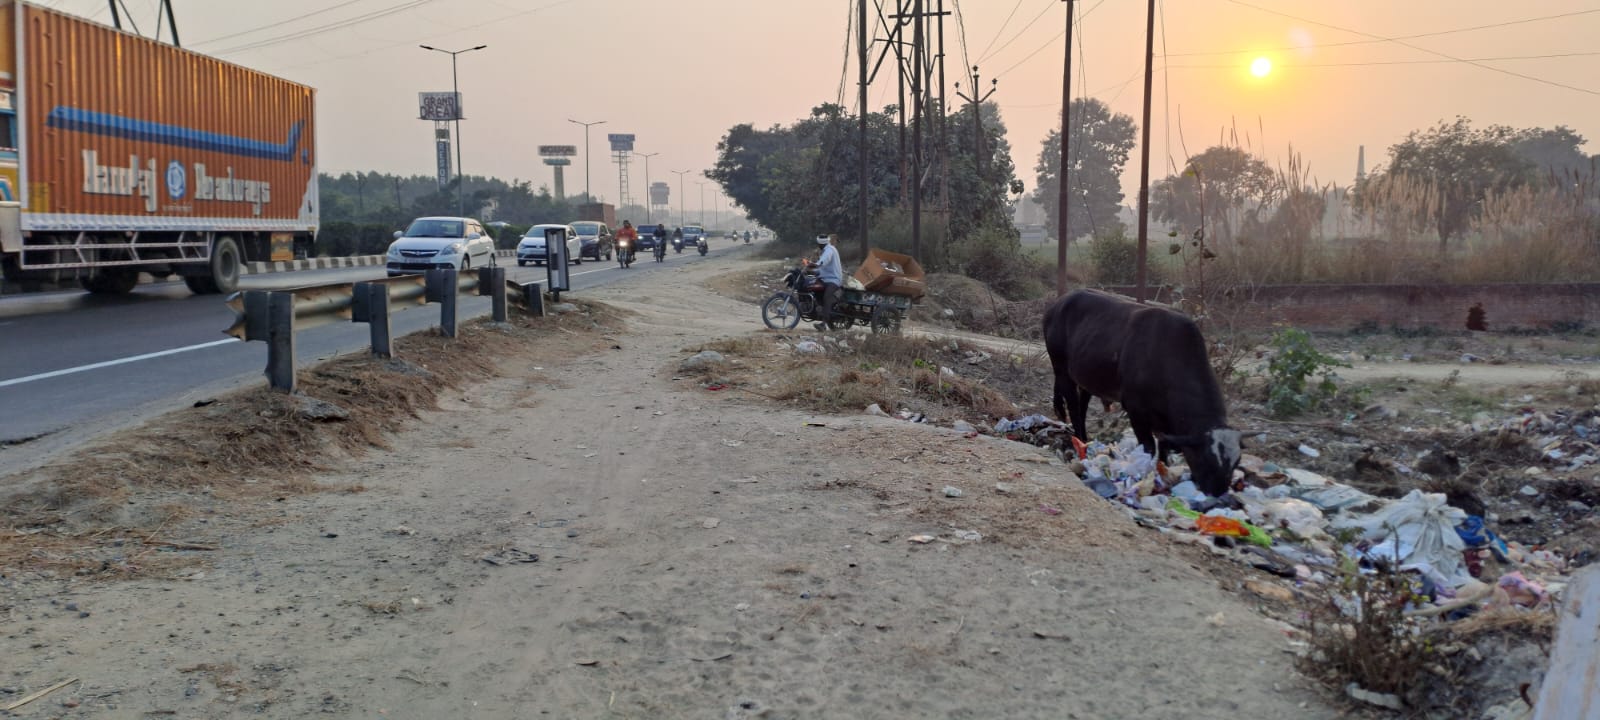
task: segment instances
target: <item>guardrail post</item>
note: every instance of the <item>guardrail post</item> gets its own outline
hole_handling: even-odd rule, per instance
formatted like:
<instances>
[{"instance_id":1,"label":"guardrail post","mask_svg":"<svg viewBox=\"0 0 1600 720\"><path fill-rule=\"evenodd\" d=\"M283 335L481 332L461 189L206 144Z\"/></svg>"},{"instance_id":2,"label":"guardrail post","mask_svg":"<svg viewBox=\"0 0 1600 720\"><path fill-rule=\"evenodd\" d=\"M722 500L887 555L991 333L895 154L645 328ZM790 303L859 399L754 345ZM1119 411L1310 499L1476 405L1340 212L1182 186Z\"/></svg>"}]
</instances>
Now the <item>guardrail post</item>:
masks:
<instances>
[{"instance_id":1,"label":"guardrail post","mask_svg":"<svg viewBox=\"0 0 1600 720\"><path fill-rule=\"evenodd\" d=\"M440 325L442 334L446 337L453 338L457 337L457 330L458 314L457 310L458 286L458 273L454 268L442 270L441 299L441 316Z\"/></svg>"},{"instance_id":2,"label":"guardrail post","mask_svg":"<svg viewBox=\"0 0 1600 720\"><path fill-rule=\"evenodd\" d=\"M394 348L389 340L392 336L389 326L389 286L382 283L355 283L355 296L358 306L365 310L365 317L356 317L357 322L365 322L373 337L373 356L384 358L395 357Z\"/></svg>"},{"instance_id":3,"label":"guardrail post","mask_svg":"<svg viewBox=\"0 0 1600 720\"><path fill-rule=\"evenodd\" d=\"M535 317L543 317L545 314L543 303L542 288L540 283L536 282L532 282L522 286L525 296L525 302L528 308L529 314Z\"/></svg>"},{"instance_id":4,"label":"guardrail post","mask_svg":"<svg viewBox=\"0 0 1600 720\"><path fill-rule=\"evenodd\" d=\"M479 275L477 291L479 295L491 295L493 321L502 323L508 321L505 274L507 270L502 267L485 267L478 270Z\"/></svg>"},{"instance_id":5,"label":"guardrail post","mask_svg":"<svg viewBox=\"0 0 1600 720\"><path fill-rule=\"evenodd\" d=\"M268 360L266 372L271 388L293 394L296 385L294 347L295 305L293 292L271 292L268 296L267 325Z\"/></svg>"}]
</instances>

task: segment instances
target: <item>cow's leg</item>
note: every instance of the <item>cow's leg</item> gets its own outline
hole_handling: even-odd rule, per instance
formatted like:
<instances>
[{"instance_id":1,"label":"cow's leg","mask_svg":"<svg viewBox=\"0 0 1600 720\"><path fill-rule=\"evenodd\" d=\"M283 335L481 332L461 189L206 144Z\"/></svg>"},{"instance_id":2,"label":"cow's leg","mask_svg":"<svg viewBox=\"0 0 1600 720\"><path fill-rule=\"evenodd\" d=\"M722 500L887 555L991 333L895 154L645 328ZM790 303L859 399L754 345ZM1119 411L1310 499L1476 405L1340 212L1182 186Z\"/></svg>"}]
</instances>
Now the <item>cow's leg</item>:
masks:
<instances>
[{"instance_id":1,"label":"cow's leg","mask_svg":"<svg viewBox=\"0 0 1600 720\"><path fill-rule=\"evenodd\" d=\"M1053 408L1058 420L1066 423L1070 420L1064 405L1064 401L1070 398L1069 393L1075 393L1077 389L1075 384L1067 373L1061 370L1056 370L1054 375L1053 396Z\"/></svg>"},{"instance_id":2,"label":"cow's leg","mask_svg":"<svg viewBox=\"0 0 1600 720\"><path fill-rule=\"evenodd\" d=\"M1129 412L1130 423L1137 440L1146 452L1155 457L1157 447L1154 436L1148 423L1144 421L1143 416Z\"/></svg>"},{"instance_id":3,"label":"cow's leg","mask_svg":"<svg viewBox=\"0 0 1600 720\"><path fill-rule=\"evenodd\" d=\"M1087 433L1086 421L1087 409L1091 396L1088 390L1074 385L1070 389L1070 394L1067 398L1069 405L1071 425L1075 436L1086 443L1089 439Z\"/></svg>"}]
</instances>

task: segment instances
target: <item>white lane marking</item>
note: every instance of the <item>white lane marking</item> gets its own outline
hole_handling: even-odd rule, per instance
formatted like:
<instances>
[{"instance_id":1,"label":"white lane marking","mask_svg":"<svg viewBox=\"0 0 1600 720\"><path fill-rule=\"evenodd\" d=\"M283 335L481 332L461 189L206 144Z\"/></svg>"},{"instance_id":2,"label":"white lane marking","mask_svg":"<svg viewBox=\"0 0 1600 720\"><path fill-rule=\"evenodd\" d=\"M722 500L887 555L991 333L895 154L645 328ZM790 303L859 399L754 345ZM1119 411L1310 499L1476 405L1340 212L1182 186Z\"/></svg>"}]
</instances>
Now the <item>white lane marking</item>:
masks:
<instances>
[{"instance_id":1,"label":"white lane marking","mask_svg":"<svg viewBox=\"0 0 1600 720\"><path fill-rule=\"evenodd\" d=\"M215 341L101 362L77 367L58 370L8 380L0 381L0 387L5 387L108 367L191 351L241 342L233 339Z\"/></svg>"}]
</instances>

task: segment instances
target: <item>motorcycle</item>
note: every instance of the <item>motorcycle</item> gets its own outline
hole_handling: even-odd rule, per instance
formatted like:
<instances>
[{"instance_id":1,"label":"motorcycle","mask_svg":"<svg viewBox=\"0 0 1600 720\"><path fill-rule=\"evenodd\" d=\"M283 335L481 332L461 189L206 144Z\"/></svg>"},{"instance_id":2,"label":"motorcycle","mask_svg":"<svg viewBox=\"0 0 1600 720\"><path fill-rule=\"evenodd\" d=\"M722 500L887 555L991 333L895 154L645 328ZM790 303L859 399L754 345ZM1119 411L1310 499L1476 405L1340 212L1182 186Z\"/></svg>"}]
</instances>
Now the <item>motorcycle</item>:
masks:
<instances>
[{"instance_id":1,"label":"motorcycle","mask_svg":"<svg viewBox=\"0 0 1600 720\"><path fill-rule=\"evenodd\" d=\"M767 327L779 330L787 330L795 328L801 320L815 322L819 320L825 286L815 273L814 265L803 258L800 266L790 270L783 280L784 289L773 294L761 306L762 318ZM828 329L839 330L850 328L852 320L842 315L837 307Z\"/></svg>"},{"instance_id":2,"label":"motorcycle","mask_svg":"<svg viewBox=\"0 0 1600 720\"><path fill-rule=\"evenodd\" d=\"M751 242L751 233L747 232L744 235L744 243L748 246Z\"/></svg>"},{"instance_id":3,"label":"motorcycle","mask_svg":"<svg viewBox=\"0 0 1600 720\"><path fill-rule=\"evenodd\" d=\"M617 247L616 254L620 267L624 269L628 268L634 260L634 251L630 241L623 239L617 241Z\"/></svg>"},{"instance_id":4,"label":"motorcycle","mask_svg":"<svg viewBox=\"0 0 1600 720\"><path fill-rule=\"evenodd\" d=\"M675 252L681 254L683 247L684 239L680 236L675 236L672 240L672 242Z\"/></svg>"},{"instance_id":5,"label":"motorcycle","mask_svg":"<svg viewBox=\"0 0 1600 720\"><path fill-rule=\"evenodd\" d=\"M705 256L708 251L708 243L703 236L698 238L696 244L700 255Z\"/></svg>"},{"instance_id":6,"label":"motorcycle","mask_svg":"<svg viewBox=\"0 0 1600 720\"><path fill-rule=\"evenodd\" d=\"M655 261L659 263L665 260L666 242L659 241L655 245L654 254Z\"/></svg>"}]
</instances>

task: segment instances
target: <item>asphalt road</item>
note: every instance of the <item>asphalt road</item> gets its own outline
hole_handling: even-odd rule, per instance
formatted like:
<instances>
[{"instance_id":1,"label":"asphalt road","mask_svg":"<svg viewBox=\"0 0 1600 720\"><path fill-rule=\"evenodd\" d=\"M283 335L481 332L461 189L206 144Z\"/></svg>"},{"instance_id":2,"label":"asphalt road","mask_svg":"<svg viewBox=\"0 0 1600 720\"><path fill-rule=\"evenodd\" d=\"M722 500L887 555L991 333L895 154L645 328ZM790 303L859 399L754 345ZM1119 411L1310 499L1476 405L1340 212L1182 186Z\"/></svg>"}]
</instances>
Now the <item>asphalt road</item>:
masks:
<instances>
[{"instance_id":1,"label":"asphalt road","mask_svg":"<svg viewBox=\"0 0 1600 720\"><path fill-rule=\"evenodd\" d=\"M113 429L217 393L264 381L265 344L240 342L221 333L235 318L219 296L193 296L180 282L142 286L129 296L107 298L74 291L0 298L0 467L14 465L19 453L28 453L76 436ZM668 253L666 263L657 264L647 255L625 271L614 262L588 262L570 267L571 291L581 298L582 290L747 249L721 239L711 241L710 256ZM366 349L369 332L365 325L333 322L296 333L296 356L301 364ZM277 289L372 279L385 276L381 266L245 276L241 289ZM438 325L438 305L396 307L392 321L396 336ZM489 298L462 295L458 308L463 319L489 314ZM508 265L508 277L521 282L545 281L544 267Z\"/></svg>"}]
</instances>

